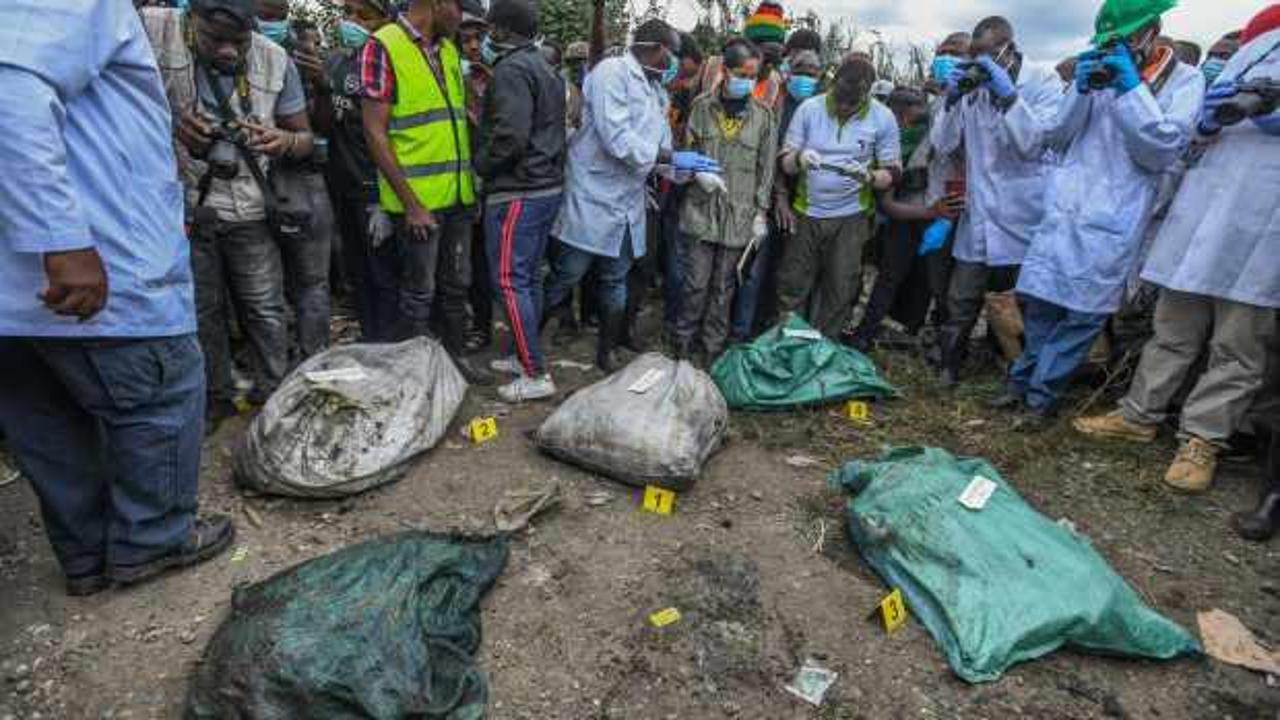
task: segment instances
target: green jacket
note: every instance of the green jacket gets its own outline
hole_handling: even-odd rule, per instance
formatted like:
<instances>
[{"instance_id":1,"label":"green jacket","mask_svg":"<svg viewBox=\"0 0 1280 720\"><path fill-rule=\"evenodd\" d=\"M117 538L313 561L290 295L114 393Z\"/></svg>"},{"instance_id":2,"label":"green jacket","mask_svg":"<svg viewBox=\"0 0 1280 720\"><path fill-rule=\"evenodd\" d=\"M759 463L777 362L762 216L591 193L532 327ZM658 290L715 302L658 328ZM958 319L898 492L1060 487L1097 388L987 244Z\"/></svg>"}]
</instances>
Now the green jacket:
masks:
<instances>
[{"instance_id":1,"label":"green jacket","mask_svg":"<svg viewBox=\"0 0 1280 720\"><path fill-rule=\"evenodd\" d=\"M715 243L734 249L746 247L751 239L753 222L757 214L767 212L770 206L777 151L777 128L775 115L770 108L755 98L749 99L742 126L732 140L727 138L719 120L723 112L718 91L700 96L692 105L687 125L687 147L719 161L728 193L707 193L695 182L688 187L680 218L680 229L699 241Z\"/></svg>"}]
</instances>

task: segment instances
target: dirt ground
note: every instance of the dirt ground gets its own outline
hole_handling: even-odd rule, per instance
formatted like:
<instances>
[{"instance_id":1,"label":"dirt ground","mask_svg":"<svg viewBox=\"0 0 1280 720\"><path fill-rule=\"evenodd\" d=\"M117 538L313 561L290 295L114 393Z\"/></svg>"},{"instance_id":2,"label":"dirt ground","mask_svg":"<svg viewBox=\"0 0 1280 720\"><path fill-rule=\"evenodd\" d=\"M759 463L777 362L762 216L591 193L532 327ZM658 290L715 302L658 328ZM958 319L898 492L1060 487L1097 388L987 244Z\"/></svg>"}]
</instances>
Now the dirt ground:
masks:
<instances>
[{"instance_id":1,"label":"dirt ground","mask_svg":"<svg viewBox=\"0 0 1280 720\"><path fill-rule=\"evenodd\" d=\"M526 437L554 407L553 403L506 409L490 389L472 390L458 420L497 413L501 435L477 447L456 436L421 458L408 477L393 485L337 503L242 497L230 484L229 451L247 420L229 422L206 445L201 494L204 509L233 514L239 526L238 549L200 567L146 585L83 599L66 598L29 486L20 480L0 489L0 718L172 718L181 712L187 676L229 605L231 589L353 542L409 528L483 530L504 490L561 481L564 502L515 542L503 577L484 603L481 666L489 674L492 718L868 718L953 717L1280 719L1280 681L1204 658L1152 663L1062 652L1016 667L998 682L971 687L952 674L932 639L915 620L891 636L866 618L886 590L846 539L842 497L825 486L828 470L889 445L928 444L990 458L1033 505L1051 518L1069 518L1155 607L1194 631L1196 611L1218 608L1234 613L1267 644L1280 647L1280 543L1248 545L1229 532L1228 516L1253 500L1258 476L1252 466L1228 467L1207 497L1170 495L1158 483L1174 444L1167 432L1155 446L1140 448L1084 442L1063 423L1043 435L1024 435L981 404L997 386L993 373L952 394L935 389L923 364L909 354L877 351L874 357L905 397L873 406L871 426L858 426L827 409L772 415L734 414L729 443L669 518L638 512L641 494L535 453ZM807 658L839 674L822 708L811 708L782 689ZM566 391L598 378L597 372L558 367L557 380ZM669 606L682 610L683 620L660 630L645 622L650 613ZM583 338L568 356L588 362L590 341ZM816 458L819 466L799 469L786 461L799 455Z\"/></svg>"}]
</instances>

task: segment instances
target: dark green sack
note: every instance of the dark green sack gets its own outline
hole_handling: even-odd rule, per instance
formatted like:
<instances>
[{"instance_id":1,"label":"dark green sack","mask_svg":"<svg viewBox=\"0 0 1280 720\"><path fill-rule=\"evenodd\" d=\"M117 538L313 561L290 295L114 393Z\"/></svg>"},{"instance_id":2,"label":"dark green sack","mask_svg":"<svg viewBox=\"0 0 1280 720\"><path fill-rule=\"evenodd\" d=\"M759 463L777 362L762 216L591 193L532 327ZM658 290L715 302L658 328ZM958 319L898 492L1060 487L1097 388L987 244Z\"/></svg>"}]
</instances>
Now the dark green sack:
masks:
<instances>
[{"instance_id":1,"label":"dark green sack","mask_svg":"<svg viewBox=\"0 0 1280 720\"><path fill-rule=\"evenodd\" d=\"M855 350L823 337L799 317L793 315L751 343L735 346L726 351L712 368L711 375L731 409L778 410L842 401L851 398L878 398L896 395L897 391L880 377L872 361Z\"/></svg>"},{"instance_id":2,"label":"dark green sack","mask_svg":"<svg viewBox=\"0 0 1280 720\"><path fill-rule=\"evenodd\" d=\"M1008 667L1067 646L1088 651L1163 659L1200 652L1198 642L1182 628L1148 607L1082 536L1034 511L985 459L957 458L937 448L900 448L886 452L878 461L853 461L831 476L830 482L854 495L848 502L849 531L862 556L891 587L900 588L910 611L922 622L941 647L954 671L968 682L995 681ZM996 483L995 490L981 510L970 510L957 500L977 475Z\"/></svg>"},{"instance_id":3,"label":"dark green sack","mask_svg":"<svg viewBox=\"0 0 1280 720\"><path fill-rule=\"evenodd\" d=\"M302 564L234 593L231 612L212 637L189 688L186 718L250 718L266 720L293 718L415 718L451 720L477 720L486 714L487 682L473 660L480 641L479 601L500 575L508 556L505 537L477 540L413 531L356 545Z\"/></svg>"}]
</instances>

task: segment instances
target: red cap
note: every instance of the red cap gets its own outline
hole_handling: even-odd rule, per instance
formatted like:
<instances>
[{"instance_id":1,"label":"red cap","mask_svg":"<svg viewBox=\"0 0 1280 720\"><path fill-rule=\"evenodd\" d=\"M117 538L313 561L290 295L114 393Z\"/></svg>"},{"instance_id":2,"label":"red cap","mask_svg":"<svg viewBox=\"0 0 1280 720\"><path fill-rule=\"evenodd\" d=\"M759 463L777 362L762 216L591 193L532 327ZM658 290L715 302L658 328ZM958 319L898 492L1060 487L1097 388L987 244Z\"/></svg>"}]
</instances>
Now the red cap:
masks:
<instances>
[{"instance_id":1,"label":"red cap","mask_svg":"<svg viewBox=\"0 0 1280 720\"><path fill-rule=\"evenodd\" d=\"M1274 4L1260 12L1251 19L1242 32L1241 40L1242 44L1250 42L1257 37L1280 27L1280 4Z\"/></svg>"}]
</instances>

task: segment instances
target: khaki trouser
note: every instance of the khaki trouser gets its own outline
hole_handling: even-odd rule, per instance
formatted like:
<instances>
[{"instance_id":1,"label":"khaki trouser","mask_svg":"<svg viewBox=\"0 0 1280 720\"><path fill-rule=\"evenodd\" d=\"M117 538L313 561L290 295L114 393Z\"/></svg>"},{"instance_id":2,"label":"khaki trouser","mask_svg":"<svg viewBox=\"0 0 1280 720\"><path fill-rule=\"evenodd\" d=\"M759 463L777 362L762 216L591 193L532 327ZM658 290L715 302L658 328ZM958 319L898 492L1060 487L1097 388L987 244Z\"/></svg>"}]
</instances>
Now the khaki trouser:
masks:
<instances>
[{"instance_id":1,"label":"khaki trouser","mask_svg":"<svg viewBox=\"0 0 1280 720\"><path fill-rule=\"evenodd\" d=\"M1269 351L1277 333L1277 310L1200 295L1162 289L1154 314L1154 336L1145 347L1130 390L1120 404L1124 416L1132 421L1150 424L1160 423L1166 418L1171 404L1194 364L1207 346L1209 363L1182 407L1181 432L1222 446L1241 425L1266 377Z\"/></svg>"},{"instance_id":2,"label":"khaki trouser","mask_svg":"<svg viewBox=\"0 0 1280 720\"><path fill-rule=\"evenodd\" d=\"M861 284L862 252L871 232L870 222L863 214L837 218L819 219L802 216L798 217L795 235L787 240L778 278L779 303L784 311L798 313L827 337L838 337L850 320Z\"/></svg>"}]
</instances>

